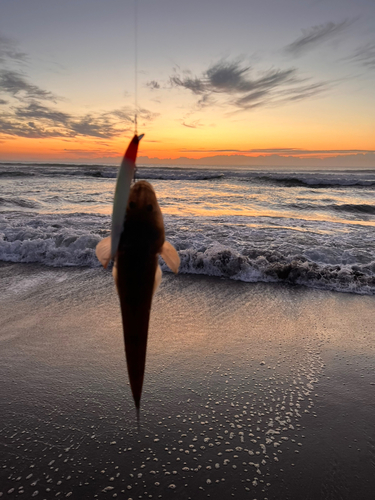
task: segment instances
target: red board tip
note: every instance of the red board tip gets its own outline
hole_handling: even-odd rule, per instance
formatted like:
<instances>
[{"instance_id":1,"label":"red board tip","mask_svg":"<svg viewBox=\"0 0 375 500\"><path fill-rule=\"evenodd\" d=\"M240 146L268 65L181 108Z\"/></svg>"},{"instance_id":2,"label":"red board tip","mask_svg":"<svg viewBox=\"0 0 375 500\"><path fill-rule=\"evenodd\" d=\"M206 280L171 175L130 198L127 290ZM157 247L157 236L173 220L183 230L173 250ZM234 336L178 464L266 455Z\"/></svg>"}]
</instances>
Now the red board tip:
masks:
<instances>
[{"instance_id":1,"label":"red board tip","mask_svg":"<svg viewBox=\"0 0 375 500\"><path fill-rule=\"evenodd\" d=\"M139 142L142 138L144 134L143 134L139 136L138 135L134 135L125 153L125 158L129 160L134 163L135 163L137 155Z\"/></svg>"}]
</instances>

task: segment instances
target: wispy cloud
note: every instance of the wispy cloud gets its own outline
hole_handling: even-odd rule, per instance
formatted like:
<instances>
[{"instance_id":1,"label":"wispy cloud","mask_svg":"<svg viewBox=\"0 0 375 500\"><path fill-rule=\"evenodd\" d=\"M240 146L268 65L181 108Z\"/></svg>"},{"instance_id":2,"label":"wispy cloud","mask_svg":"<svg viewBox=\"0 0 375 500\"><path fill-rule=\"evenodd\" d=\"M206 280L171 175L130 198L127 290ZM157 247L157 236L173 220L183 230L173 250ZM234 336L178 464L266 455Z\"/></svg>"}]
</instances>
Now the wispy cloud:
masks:
<instances>
[{"instance_id":1,"label":"wispy cloud","mask_svg":"<svg viewBox=\"0 0 375 500\"><path fill-rule=\"evenodd\" d=\"M205 82L198 78L194 78L186 77L182 78L177 75L173 75L170 79L172 86L180 86L192 91L195 94L203 94L206 90L206 82Z\"/></svg>"},{"instance_id":2,"label":"wispy cloud","mask_svg":"<svg viewBox=\"0 0 375 500\"><path fill-rule=\"evenodd\" d=\"M29 82L27 77L23 75L20 71L6 69L2 69L0 72L0 92L8 94L20 100L31 99L36 99L56 101L57 97L52 93L41 88Z\"/></svg>"},{"instance_id":3,"label":"wispy cloud","mask_svg":"<svg viewBox=\"0 0 375 500\"><path fill-rule=\"evenodd\" d=\"M127 127L117 128L117 123L114 122L110 115L92 115L90 114L80 118L73 119L70 123L70 131L74 134L85 136L107 139L117 136L126 131L130 130L130 123L128 122Z\"/></svg>"},{"instance_id":4,"label":"wispy cloud","mask_svg":"<svg viewBox=\"0 0 375 500\"><path fill-rule=\"evenodd\" d=\"M0 36L0 103L2 107L0 115L0 134L10 137L45 138L55 137L64 138L85 137L96 138L100 140L113 138L131 130L134 122L134 110L125 107L105 112L99 112L82 115L67 113L55 106L61 99L53 93L34 84L30 80L25 71L14 67L14 62L22 64L27 60L27 55L17 49L16 43ZM146 123L154 119L157 115L146 109L138 109L138 118Z\"/></svg>"},{"instance_id":5,"label":"wispy cloud","mask_svg":"<svg viewBox=\"0 0 375 500\"><path fill-rule=\"evenodd\" d=\"M0 114L0 133L11 136L15 136L31 138L48 138L52 137L67 138L73 138L78 136L102 139L110 139L121 135L133 129L133 125L134 121L128 109L124 108L103 113L97 113L87 114L83 116L68 114L47 105L43 105L35 100L31 102L12 107L11 109ZM139 115L140 119L147 121L152 120L155 115L151 112L147 110L140 110Z\"/></svg>"},{"instance_id":6,"label":"wispy cloud","mask_svg":"<svg viewBox=\"0 0 375 500\"><path fill-rule=\"evenodd\" d=\"M27 122L14 120L12 117L0 116L0 134L19 137L32 138L64 137L68 136L63 130L51 127L46 127L42 124L37 122L31 121Z\"/></svg>"},{"instance_id":7,"label":"wispy cloud","mask_svg":"<svg viewBox=\"0 0 375 500\"><path fill-rule=\"evenodd\" d=\"M185 121L182 122L182 125L188 128L192 128L194 129L202 127L202 125L199 120L195 120L195 121L188 123Z\"/></svg>"},{"instance_id":8,"label":"wispy cloud","mask_svg":"<svg viewBox=\"0 0 375 500\"><path fill-rule=\"evenodd\" d=\"M156 80L152 80L152 81L146 83L146 86L150 88L151 89L160 89L160 85Z\"/></svg>"},{"instance_id":9,"label":"wispy cloud","mask_svg":"<svg viewBox=\"0 0 375 500\"><path fill-rule=\"evenodd\" d=\"M305 85L301 85L294 88L285 89L280 92L280 100L281 102L284 95L286 101L296 101L300 100L307 99L328 90L329 86L328 82L319 82Z\"/></svg>"},{"instance_id":10,"label":"wispy cloud","mask_svg":"<svg viewBox=\"0 0 375 500\"><path fill-rule=\"evenodd\" d=\"M327 22L327 23L306 29L302 29L302 35L289 45L284 48L286 52L296 56L301 54L313 48L319 44L328 40L340 34L350 26L354 22L349 20L345 20L340 23Z\"/></svg>"},{"instance_id":11,"label":"wispy cloud","mask_svg":"<svg viewBox=\"0 0 375 500\"><path fill-rule=\"evenodd\" d=\"M156 113L149 110L145 108L139 108L137 111L138 120L141 121L142 119L145 123L146 122L152 121L159 116L159 113Z\"/></svg>"},{"instance_id":12,"label":"wispy cloud","mask_svg":"<svg viewBox=\"0 0 375 500\"><path fill-rule=\"evenodd\" d=\"M361 46L356 49L356 50L348 59L360 64L370 69L375 69L375 43L368 43Z\"/></svg>"},{"instance_id":13,"label":"wispy cloud","mask_svg":"<svg viewBox=\"0 0 375 500\"><path fill-rule=\"evenodd\" d=\"M328 82L321 82L309 83L298 75L298 70L294 68L284 69L271 69L257 74L250 66L245 66L239 61L220 61L207 69L200 77L192 76L190 71L186 71L181 74L176 71L170 78L170 85L185 89L200 97L196 107L201 108L213 104L213 96L222 96L225 100L225 104L241 110L249 109L260 106L281 104L287 101L294 101L308 98L326 91L329 87Z\"/></svg>"},{"instance_id":14,"label":"wispy cloud","mask_svg":"<svg viewBox=\"0 0 375 500\"><path fill-rule=\"evenodd\" d=\"M25 119L42 120L52 122L54 125L67 124L71 118L69 114L59 111L53 109L47 106L41 104L36 101L31 102L26 104L25 105L13 108L15 117Z\"/></svg>"},{"instance_id":15,"label":"wispy cloud","mask_svg":"<svg viewBox=\"0 0 375 500\"><path fill-rule=\"evenodd\" d=\"M11 60L15 62L22 63L26 62L28 58L26 53L19 51L17 47L17 43L13 40L4 36L0 35L0 64L5 62L7 60Z\"/></svg>"}]
</instances>

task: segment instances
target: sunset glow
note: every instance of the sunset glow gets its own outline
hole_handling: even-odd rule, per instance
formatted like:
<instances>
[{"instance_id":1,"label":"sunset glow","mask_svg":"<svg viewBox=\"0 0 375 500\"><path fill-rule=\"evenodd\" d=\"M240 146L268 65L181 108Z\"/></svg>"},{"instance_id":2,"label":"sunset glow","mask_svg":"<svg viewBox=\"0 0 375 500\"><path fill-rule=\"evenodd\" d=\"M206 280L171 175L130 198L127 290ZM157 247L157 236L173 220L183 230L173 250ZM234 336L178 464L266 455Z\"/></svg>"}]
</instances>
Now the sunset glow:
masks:
<instances>
[{"instance_id":1,"label":"sunset glow","mask_svg":"<svg viewBox=\"0 0 375 500\"><path fill-rule=\"evenodd\" d=\"M204 2L181 3L169 1L154 3L147 0L138 4L138 69L137 76L138 130L146 135L141 144L140 155L144 163L167 160L216 158L217 163L248 157L251 165L258 157L260 165L271 155L276 165L286 158L316 159L335 158L337 165L375 166L375 102L373 82L375 64L374 3L363 0L358 2L302 3L289 0L281 8L277 2L248 2L236 0L234 10L224 3ZM106 3L82 1L75 5L53 5L45 0L38 0L31 4L25 1L3 4L0 30L0 161L86 162L118 163L128 139L134 134L135 95L134 36L134 3L112 0Z\"/></svg>"}]
</instances>

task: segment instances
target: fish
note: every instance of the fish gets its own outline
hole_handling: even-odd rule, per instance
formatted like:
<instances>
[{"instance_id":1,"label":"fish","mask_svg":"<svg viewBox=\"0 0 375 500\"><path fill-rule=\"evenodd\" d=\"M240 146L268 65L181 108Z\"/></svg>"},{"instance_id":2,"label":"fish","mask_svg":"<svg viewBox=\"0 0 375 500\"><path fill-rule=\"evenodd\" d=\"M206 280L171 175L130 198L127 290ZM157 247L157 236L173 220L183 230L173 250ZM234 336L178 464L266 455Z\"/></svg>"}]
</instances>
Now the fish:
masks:
<instances>
[{"instance_id":1,"label":"fish","mask_svg":"<svg viewBox=\"0 0 375 500\"><path fill-rule=\"evenodd\" d=\"M148 333L152 299L161 281L162 273L158 260L159 254L174 273L178 272L180 261L177 251L165 238L164 222L154 189L149 182L143 180L135 182L131 187L131 182L134 171L139 137L135 136L127 149L118 175L113 206L111 236L100 241L96 248L96 254L105 269L113 258L114 263L112 272L118 293L121 311L127 367L130 385L137 413L138 424L145 369Z\"/></svg>"}]
</instances>

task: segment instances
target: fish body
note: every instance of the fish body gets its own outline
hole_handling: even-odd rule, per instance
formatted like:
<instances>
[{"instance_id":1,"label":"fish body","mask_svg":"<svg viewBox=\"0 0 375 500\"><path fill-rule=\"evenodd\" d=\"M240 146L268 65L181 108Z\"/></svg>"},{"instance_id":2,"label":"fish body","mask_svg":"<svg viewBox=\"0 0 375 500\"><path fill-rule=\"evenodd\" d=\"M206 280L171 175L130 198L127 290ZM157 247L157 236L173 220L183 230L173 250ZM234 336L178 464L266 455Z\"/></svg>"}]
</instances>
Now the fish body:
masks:
<instances>
[{"instance_id":1,"label":"fish body","mask_svg":"<svg viewBox=\"0 0 375 500\"><path fill-rule=\"evenodd\" d=\"M139 408L144 376L149 321L155 282L158 278L156 273L160 272L158 256L162 251L165 240L163 218L152 187L147 181L139 181L133 185L130 193L123 231L120 240L115 261L115 277L120 301L128 371L131 388L136 407Z\"/></svg>"},{"instance_id":2,"label":"fish body","mask_svg":"<svg viewBox=\"0 0 375 500\"><path fill-rule=\"evenodd\" d=\"M135 160L139 139L136 135L127 149L118 175L113 207L111 236L100 241L96 248L96 255L106 269L112 257L114 259L113 274L119 297L121 309L126 357L130 384L138 415L143 385L146 356L149 320L153 295L160 283L162 274L158 261L159 253L173 272L178 273L180 260L175 248L165 240L164 222L154 189L148 181L138 181L130 187L135 167Z\"/></svg>"}]
</instances>

